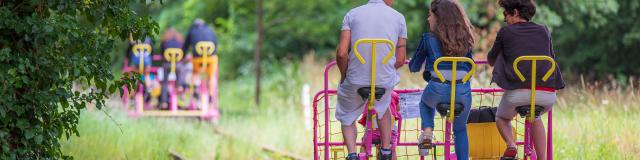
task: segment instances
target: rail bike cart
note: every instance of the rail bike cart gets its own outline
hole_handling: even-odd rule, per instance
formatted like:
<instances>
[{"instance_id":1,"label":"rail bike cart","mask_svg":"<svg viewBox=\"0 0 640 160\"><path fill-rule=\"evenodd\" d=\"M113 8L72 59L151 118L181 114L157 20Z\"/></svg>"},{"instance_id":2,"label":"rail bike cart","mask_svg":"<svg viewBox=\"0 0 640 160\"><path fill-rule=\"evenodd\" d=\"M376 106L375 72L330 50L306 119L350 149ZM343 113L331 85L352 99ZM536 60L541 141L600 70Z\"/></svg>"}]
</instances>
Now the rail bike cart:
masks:
<instances>
[{"instance_id":1,"label":"rail bike cart","mask_svg":"<svg viewBox=\"0 0 640 160\"><path fill-rule=\"evenodd\" d=\"M401 118L395 120L395 129L398 135L391 138L396 141L393 145L394 159L456 159L454 151L444 151L455 143L450 140L447 122L450 116L436 116L436 125L433 132L436 137L433 141L434 146L429 156L419 156L417 139L421 131L419 118L419 108L417 108L423 89L393 89L400 97L400 108ZM330 73L337 62L333 61L326 65L324 72L323 90L317 92L313 98L313 136L314 160L340 160L346 157L346 147L343 141L339 123L334 116L336 109L335 97L338 92L329 86L337 86L337 82L330 81ZM499 159L506 147L505 142L501 139L494 122L490 123L468 124L470 159ZM504 89L498 88L471 88L473 97L472 106L477 109L477 106L498 106ZM522 157L530 159L535 159L527 129L525 119L521 117L516 117L514 128L516 137L516 143L520 149ZM374 157L373 151L378 150L372 142L376 140L369 139L370 131L375 127L367 124L365 128L359 128L358 137L366 137L356 143L365 146L364 153L360 152L361 158L368 159ZM552 115L551 110L548 115L547 158L552 159ZM488 64L486 61L474 61L478 65ZM375 92L371 91L367 97L371 99ZM367 114L372 114L366 106ZM521 60L530 60L529 57ZM527 108L532 114L531 108Z\"/></svg>"},{"instance_id":2,"label":"rail bike cart","mask_svg":"<svg viewBox=\"0 0 640 160\"><path fill-rule=\"evenodd\" d=\"M199 60L193 59L194 68L203 68L207 71L194 72L190 79L189 86L184 96L180 97L177 92L176 85L176 63L180 61L185 56L181 48L167 48L162 55L156 55L152 56L152 61L161 61L164 59L171 63L167 78L168 84L165 89L169 92L169 105L168 109L162 109L157 105L152 105L144 101L144 80L138 84L138 89L134 94L134 109L129 111L129 115L135 117L143 116L162 117L198 117L216 122L219 117L218 106L217 82L218 76L218 62L217 55L212 55L215 50L215 45L211 42L201 42L196 45L195 53L203 56ZM150 74L154 74L158 77L163 77L164 71L162 67L158 67L150 66L149 73L145 73L142 65L139 73ZM124 93L122 99L124 110L129 110L129 89L125 86L123 86ZM127 66L127 60L125 60L125 65L122 72L124 73L133 71L132 67ZM137 55L138 48L136 44L132 47L134 55ZM180 98L187 103L177 103ZM140 47L147 47L151 50L149 45ZM197 92L195 89L197 85Z\"/></svg>"}]
</instances>

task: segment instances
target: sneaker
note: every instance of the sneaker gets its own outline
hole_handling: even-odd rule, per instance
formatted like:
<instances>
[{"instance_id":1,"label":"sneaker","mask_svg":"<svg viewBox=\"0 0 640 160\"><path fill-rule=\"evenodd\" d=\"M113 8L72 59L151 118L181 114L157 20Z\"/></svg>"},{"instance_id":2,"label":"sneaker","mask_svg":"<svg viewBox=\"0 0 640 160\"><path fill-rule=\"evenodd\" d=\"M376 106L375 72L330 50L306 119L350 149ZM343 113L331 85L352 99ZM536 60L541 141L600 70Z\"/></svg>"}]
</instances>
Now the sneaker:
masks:
<instances>
[{"instance_id":1,"label":"sneaker","mask_svg":"<svg viewBox=\"0 0 640 160\"><path fill-rule=\"evenodd\" d=\"M433 145L432 146L433 133L425 134L424 132L419 136L418 140L419 144L418 143L419 152L420 156L428 156L429 154L429 152Z\"/></svg>"},{"instance_id":2,"label":"sneaker","mask_svg":"<svg viewBox=\"0 0 640 160\"><path fill-rule=\"evenodd\" d=\"M358 154L352 153L354 154L349 154L346 158L346 160L358 160L359 159Z\"/></svg>"},{"instance_id":3,"label":"sneaker","mask_svg":"<svg viewBox=\"0 0 640 160\"><path fill-rule=\"evenodd\" d=\"M383 153L379 151L378 153L377 160L392 160L392 156L393 158L392 154L381 154Z\"/></svg>"},{"instance_id":4,"label":"sneaker","mask_svg":"<svg viewBox=\"0 0 640 160\"><path fill-rule=\"evenodd\" d=\"M503 154L503 156L499 159L502 160L516 160L517 152L517 148L515 147L508 147Z\"/></svg>"}]
</instances>

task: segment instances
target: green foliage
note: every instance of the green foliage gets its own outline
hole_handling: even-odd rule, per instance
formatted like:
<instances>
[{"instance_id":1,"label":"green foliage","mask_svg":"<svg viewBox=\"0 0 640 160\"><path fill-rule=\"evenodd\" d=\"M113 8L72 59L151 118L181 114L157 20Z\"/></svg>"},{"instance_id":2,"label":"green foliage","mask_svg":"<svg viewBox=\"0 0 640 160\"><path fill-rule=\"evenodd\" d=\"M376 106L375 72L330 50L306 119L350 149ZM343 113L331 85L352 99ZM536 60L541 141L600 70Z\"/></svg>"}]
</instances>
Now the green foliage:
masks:
<instances>
[{"instance_id":1,"label":"green foliage","mask_svg":"<svg viewBox=\"0 0 640 160\"><path fill-rule=\"evenodd\" d=\"M0 72L0 129L0 159L48 159L67 158L60 150L59 139L64 136L79 135L77 128L80 113L90 102L99 108L104 106L106 98L125 84L131 86L134 82L132 75L116 81L109 69L111 65L109 53L115 41L124 41L130 32L136 37L159 32L157 24L148 17L138 15L128 8L129 2L120 0L84 1L42 1L32 0L30 1L0 1Z\"/></svg>"},{"instance_id":2,"label":"green foliage","mask_svg":"<svg viewBox=\"0 0 640 160\"><path fill-rule=\"evenodd\" d=\"M264 1L264 19L265 40L263 46L264 59L275 62L285 59L300 59L305 54L312 52L317 54L324 58L332 57L338 40L339 31L342 18L350 9L363 4L365 1L335 0L331 1ZM164 6L151 11L159 20L160 28L164 30L170 27L174 27L186 34L188 28L196 18L201 18L214 27L220 42L220 46L221 70L229 72L221 72L224 78L236 78L241 75L249 74L253 66L252 61L256 36L256 22L255 1L251 0L223 1L206 1L188 0L186 1L170 1ZM411 33L420 33L425 26L424 19L426 2L410 1L397 1L399 8L410 8L413 16L405 18L419 22L408 24ZM412 34L409 39L417 39L420 34ZM411 48L418 44L410 44Z\"/></svg>"},{"instance_id":3,"label":"green foliage","mask_svg":"<svg viewBox=\"0 0 640 160\"><path fill-rule=\"evenodd\" d=\"M263 51L266 60L275 62L285 59L299 59L308 53L314 53L322 58L331 59L337 43L342 18L350 9L366 3L366 1L333 0L335 1L264 1L265 21L264 19L265 39ZM254 0L220 1L206 1L188 0L186 1L170 1L164 6L152 9L151 13L155 15L159 21L161 31L173 26L185 33L195 18L201 18L208 22L215 30L220 41L220 46L221 69L227 72L221 72L224 78L236 78L241 75L251 74L252 62L256 37L256 20ZM407 21L407 26L409 34L409 51L415 50L420 34L426 31L426 14L430 1L405 0L394 2L394 8L404 14ZM489 28L497 19L486 19L487 7L494 2L490 0L464 0L463 5L469 8L469 15L474 23L480 25L484 28Z\"/></svg>"},{"instance_id":4,"label":"green foliage","mask_svg":"<svg viewBox=\"0 0 640 160\"><path fill-rule=\"evenodd\" d=\"M607 73L640 74L640 70L633 69L640 67L640 55L632 54L640 48L640 22L636 21L640 12L640 2L636 0L576 0L570 1L538 0L538 9L533 21L549 26L553 33L555 48L558 54L560 63L562 68L585 73ZM265 38L263 54L267 61L276 61L287 59L300 59L304 54L314 53L321 57L330 59L336 46L342 17L350 9L366 3L366 0L298 1L273 0L264 2L265 20ZM255 0L209 1L186 0L188 1L168 1L165 5L151 8L149 12L158 18L161 30L173 26L185 33L195 18L202 18L213 26L220 40L220 52L222 76L226 78L234 78L251 72L256 35ZM485 53L490 49L497 27L504 25L501 11L496 0L460 0L475 27L478 35L476 53ZM428 31L426 23L426 14L431 0L402 0L395 1L393 7L405 15L409 35L408 52L412 53L422 32Z\"/></svg>"},{"instance_id":5,"label":"green foliage","mask_svg":"<svg viewBox=\"0 0 640 160\"><path fill-rule=\"evenodd\" d=\"M276 60L296 58L301 58L304 53L316 49L323 52L334 50L342 15L352 7L360 3L344 0L336 1L264 1L265 21L264 19L265 39L263 47L264 59L271 60ZM219 40L219 55L221 59L221 69L229 72L222 72L222 76L234 78L246 73L253 64L246 61L252 62L255 42L257 36L256 32L255 0L219 1L206 1L188 0L186 1L169 1L165 6L152 11L159 20L160 28L164 30L172 26L185 33L196 18L202 18L213 27Z\"/></svg>"},{"instance_id":6,"label":"green foliage","mask_svg":"<svg viewBox=\"0 0 640 160\"><path fill-rule=\"evenodd\" d=\"M568 68L572 70L595 75L603 73L609 73L627 75L631 74L636 75L640 74L640 55L636 54L640 48L640 21L636 21L640 16L640 1L634 0L617 0L613 1L597 0L586 0L564 1L545 0L539 2L549 7L550 11L558 14L561 18L561 24L553 28L554 43L556 51L564 68Z\"/></svg>"}]
</instances>

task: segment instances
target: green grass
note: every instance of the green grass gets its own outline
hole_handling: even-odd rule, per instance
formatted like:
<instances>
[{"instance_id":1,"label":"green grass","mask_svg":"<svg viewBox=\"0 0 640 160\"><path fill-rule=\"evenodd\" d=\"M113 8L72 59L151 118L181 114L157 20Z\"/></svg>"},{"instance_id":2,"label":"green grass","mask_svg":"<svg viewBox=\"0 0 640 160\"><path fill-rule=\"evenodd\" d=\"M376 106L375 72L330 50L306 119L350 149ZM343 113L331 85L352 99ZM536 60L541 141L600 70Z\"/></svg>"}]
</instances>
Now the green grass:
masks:
<instances>
[{"instance_id":1,"label":"green grass","mask_svg":"<svg viewBox=\"0 0 640 160\"><path fill-rule=\"evenodd\" d=\"M140 118L136 119L130 118L120 112L112 112L108 113L114 118L110 119L106 114L100 112L91 111L83 113L81 119L79 127L80 137L73 137L63 142L63 150L65 154L69 154L79 159L169 159L169 150L172 150L186 157L194 159L223 159L236 158L247 159L260 156L258 150L250 146L246 143L241 143L215 134L210 123L193 119Z\"/></svg>"},{"instance_id":2,"label":"green grass","mask_svg":"<svg viewBox=\"0 0 640 160\"><path fill-rule=\"evenodd\" d=\"M268 146L306 157L313 158L312 131L304 130L300 96L301 86L306 83L311 85L312 95L322 88L322 75L325 62L315 60L311 57L306 57L302 63L284 64L274 64L264 69L267 75L263 79L261 106L253 105L254 83L252 76L243 76L233 81L221 81L220 95L221 99L220 106L222 114L218 127L232 134L232 137L225 137L214 133L212 124L194 119L164 118L131 118L118 111L105 111L114 118L109 118L104 112L96 111L83 112L78 128L81 136L63 140L63 152L78 159L170 159L168 150L173 150L190 159L277 159L281 158L260 150L260 146ZM558 102L554 112L554 155L556 159L640 159L640 154L640 123L640 97L637 89L629 89L587 85L581 86L572 85L560 92ZM422 88L423 82L419 74L410 74L405 70L402 76L407 78L396 88ZM496 87L488 84L490 74L482 70L474 78L473 86ZM337 81L337 69L331 72L333 82ZM117 103L112 103L114 107L109 109L114 110L120 107ZM336 83L330 83L331 88L335 88ZM405 140L416 139L411 137Z\"/></svg>"},{"instance_id":3,"label":"green grass","mask_svg":"<svg viewBox=\"0 0 640 160\"><path fill-rule=\"evenodd\" d=\"M640 147L636 144L640 143L640 138L638 138L637 133L640 129L640 122L637 121L638 112L632 113L614 113L604 114L598 110L592 111L578 111L560 110L554 116L555 120L554 133L554 141L555 157L559 159L639 159Z\"/></svg>"},{"instance_id":4,"label":"green grass","mask_svg":"<svg viewBox=\"0 0 640 160\"><path fill-rule=\"evenodd\" d=\"M568 89L561 94L558 103L557 111L554 111L554 145L555 157L561 159L640 159L640 137L636 135L640 132L640 121L637 120L640 115L640 102L639 91L631 86L621 87L583 85L584 87L578 86Z\"/></svg>"},{"instance_id":5,"label":"green grass","mask_svg":"<svg viewBox=\"0 0 640 160\"><path fill-rule=\"evenodd\" d=\"M298 72L296 66L287 66L274 69L282 72L270 72L276 74L265 78L262 98L262 104L259 108L253 102L253 85L252 77L243 77L233 81L221 82L220 94L221 98L220 107L222 116L217 127L229 133L231 138L214 133L214 126L207 122L195 119L173 118L131 118L119 111L120 105L116 99L111 100L109 111L104 112L96 111L83 111L78 129L80 133L79 137L72 137L62 142L63 152L78 159L169 159L169 149L177 152L190 159L279 159L278 155L262 151L261 147L266 146L305 157L311 157L313 153L311 144L312 132L304 129L302 122L299 93L301 79L293 79L287 78ZM278 86L286 82L292 85Z\"/></svg>"}]
</instances>

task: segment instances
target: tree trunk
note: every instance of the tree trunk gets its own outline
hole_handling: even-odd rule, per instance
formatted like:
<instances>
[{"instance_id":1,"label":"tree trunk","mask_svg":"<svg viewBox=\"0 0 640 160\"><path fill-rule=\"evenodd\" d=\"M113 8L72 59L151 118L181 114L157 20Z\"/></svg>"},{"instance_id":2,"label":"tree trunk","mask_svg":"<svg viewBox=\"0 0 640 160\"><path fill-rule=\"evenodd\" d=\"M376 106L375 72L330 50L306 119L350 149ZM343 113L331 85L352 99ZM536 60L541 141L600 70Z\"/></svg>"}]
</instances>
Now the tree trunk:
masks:
<instances>
[{"instance_id":1,"label":"tree trunk","mask_svg":"<svg viewBox=\"0 0 640 160\"><path fill-rule=\"evenodd\" d=\"M260 84L261 72L260 67L261 69L260 60L261 62L260 56L262 47L263 35L263 11L262 0L256 0L257 27L256 26L257 34L257 38L255 50L255 62L256 80L255 101L256 105L260 107Z\"/></svg>"}]
</instances>

